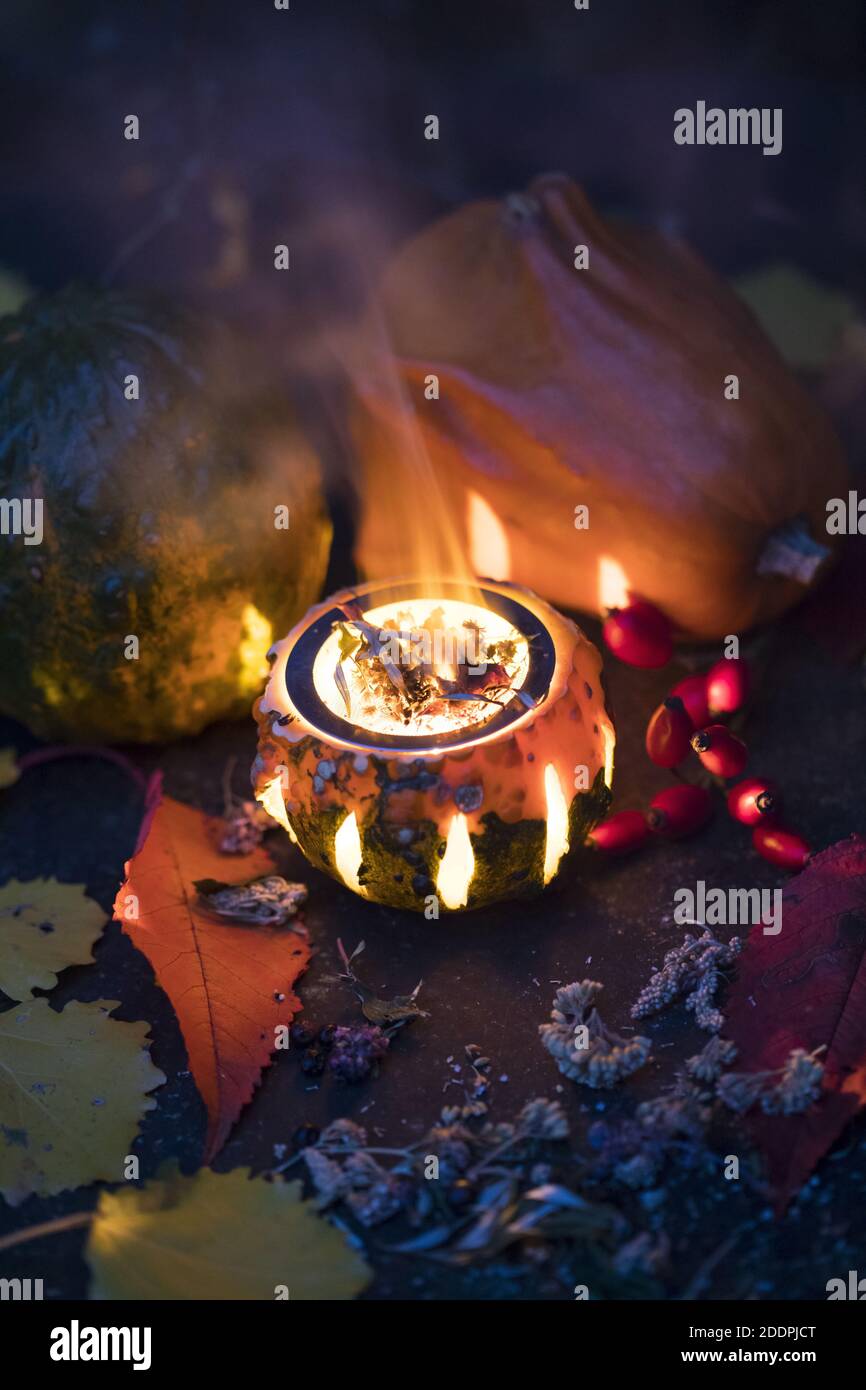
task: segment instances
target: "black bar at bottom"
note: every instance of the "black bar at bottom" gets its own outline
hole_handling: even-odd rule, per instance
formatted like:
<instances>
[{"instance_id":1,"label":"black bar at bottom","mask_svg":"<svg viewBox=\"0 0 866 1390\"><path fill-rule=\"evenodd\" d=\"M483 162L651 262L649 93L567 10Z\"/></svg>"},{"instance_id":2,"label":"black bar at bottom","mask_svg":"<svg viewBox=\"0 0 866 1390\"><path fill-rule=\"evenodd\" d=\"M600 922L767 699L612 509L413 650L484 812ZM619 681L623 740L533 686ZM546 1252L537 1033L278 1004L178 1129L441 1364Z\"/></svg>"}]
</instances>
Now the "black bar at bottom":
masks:
<instances>
[{"instance_id":1,"label":"black bar at bottom","mask_svg":"<svg viewBox=\"0 0 866 1390\"><path fill-rule=\"evenodd\" d=\"M403 1375L409 1379L427 1338L431 1356L445 1344L475 1346L481 1368L489 1372L517 1340L542 1362L557 1348L583 1349L606 1372L664 1373L675 1367L699 1372L708 1366L783 1369L796 1365L826 1375L858 1363L866 1322L857 1301L731 1303L685 1302L528 1302L417 1304L419 1327L410 1345L406 1342L411 1307L404 1302L398 1325L376 1301L301 1306L291 1302L214 1304L207 1302L0 1302L0 1336L6 1349L26 1347L27 1368L61 1381L83 1371L91 1379L101 1368L155 1375L193 1370L199 1375L248 1375L271 1371L294 1376L297 1356L302 1354L308 1379L311 1357L332 1380L335 1366L342 1359L351 1373L373 1359L385 1368L409 1352ZM492 1338L504 1313L508 1323Z\"/></svg>"}]
</instances>

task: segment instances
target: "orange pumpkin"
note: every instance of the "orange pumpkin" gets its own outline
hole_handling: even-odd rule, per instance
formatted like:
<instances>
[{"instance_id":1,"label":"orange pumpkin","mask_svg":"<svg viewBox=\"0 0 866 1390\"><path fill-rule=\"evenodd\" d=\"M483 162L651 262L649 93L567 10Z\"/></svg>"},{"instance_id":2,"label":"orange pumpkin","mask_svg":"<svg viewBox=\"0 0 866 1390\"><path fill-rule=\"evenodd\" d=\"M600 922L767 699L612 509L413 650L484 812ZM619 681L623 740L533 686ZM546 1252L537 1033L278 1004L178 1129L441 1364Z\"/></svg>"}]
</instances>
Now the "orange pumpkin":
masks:
<instances>
[{"instance_id":1,"label":"orange pumpkin","mask_svg":"<svg viewBox=\"0 0 866 1390\"><path fill-rule=\"evenodd\" d=\"M401 488L430 527L434 491L439 490L459 546L471 554L476 572L529 585L554 603L593 612L622 601L625 589L654 601L681 630L709 640L774 617L804 594L829 555L826 498L846 494L847 472L841 448L820 408L794 379L744 304L692 251L666 236L612 225L596 213L581 190L562 175L535 180L527 195L470 204L431 226L406 246L385 273L375 319L393 353L382 374L369 369L357 383L352 427L362 470L362 516L356 555L363 574L377 578L416 570L418 545L410 516L394 516ZM739 399L726 399L730 376L738 377Z\"/></svg>"}]
</instances>

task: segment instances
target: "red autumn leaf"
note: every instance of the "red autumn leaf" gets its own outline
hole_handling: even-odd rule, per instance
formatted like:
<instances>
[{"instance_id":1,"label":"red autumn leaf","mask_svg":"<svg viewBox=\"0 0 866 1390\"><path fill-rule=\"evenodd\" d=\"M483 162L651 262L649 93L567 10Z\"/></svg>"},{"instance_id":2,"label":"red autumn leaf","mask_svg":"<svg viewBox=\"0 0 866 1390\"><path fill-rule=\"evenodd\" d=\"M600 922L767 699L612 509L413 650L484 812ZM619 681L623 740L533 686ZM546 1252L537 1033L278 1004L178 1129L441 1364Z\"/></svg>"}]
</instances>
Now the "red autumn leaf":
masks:
<instances>
[{"instance_id":1,"label":"red autumn leaf","mask_svg":"<svg viewBox=\"0 0 866 1390\"><path fill-rule=\"evenodd\" d=\"M780 1212L866 1100L866 839L856 834L818 855L784 887L782 903L782 930L777 936L765 935L760 926L754 927L743 951L736 981L729 996L727 1033L738 1047L736 1071L751 1072L779 1068L794 1047L811 1051L823 1045L824 1079L821 1100L800 1116L749 1115L747 1125L764 1155Z\"/></svg>"},{"instance_id":2,"label":"red autumn leaf","mask_svg":"<svg viewBox=\"0 0 866 1390\"><path fill-rule=\"evenodd\" d=\"M115 899L114 916L136 947L146 955L177 1016L187 1048L190 1069L207 1108L209 1120L203 1161L210 1162L225 1142L243 1106L248 1102L275 1047L275 1026L289 1023L301 1006L290 988L309 963L310 951L304 939L290 928L228 924L215 921L198 906L194 881L208 878L234 884L273 872L273 863L266 851L258 849L236 862L215 849L221 821L162 795L161 774L157 773L149 785L144 818L133 858L125 866L126 880Z\"/></svg>"}]
</instances>

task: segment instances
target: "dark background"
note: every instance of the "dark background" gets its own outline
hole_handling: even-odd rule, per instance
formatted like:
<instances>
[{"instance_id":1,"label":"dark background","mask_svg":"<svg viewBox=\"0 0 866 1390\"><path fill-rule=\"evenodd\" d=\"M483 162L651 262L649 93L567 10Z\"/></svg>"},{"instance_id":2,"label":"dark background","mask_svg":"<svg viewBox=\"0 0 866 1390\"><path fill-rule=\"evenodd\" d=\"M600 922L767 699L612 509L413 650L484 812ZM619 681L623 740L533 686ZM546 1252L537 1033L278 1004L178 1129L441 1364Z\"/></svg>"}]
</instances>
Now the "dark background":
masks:
<instances>
[{"instance_id":1,"label":"dark background","mask_svg":"<svg viewBox=\"0 0 866 1390\"><path fill-rule=\"evenodd\" d=\"M458 5L294 0L288 15L259 3L46 4L15 0L4 7L0 131L5 166L0 266L47 290L72 280L161 287L220 311L255 336L320 429L316 403L334 329L351 320L363 291L397 239L462 198L512 191L546 168L568 170L603 208L683 233L726 275L787 261L846 293L862 315L866 237L863 146L866 9L861 3L656 4L592 0L589 13L576 13L568 0ZM528 1097L559 1094L580 1132L590 1119L656 1093L704 1039L679 1010L651 1025L656 1060L612 1099L565 1084L535 1038L557 984L589 974L605 983L603 1015L620 1025L635 995L680 933L669 921L674 888L703 878L717 886L777 886L782 877L749 853L746 833L721 815L700 840L616 866L586 863L531 907L500 907L447 929L361 902L308 869L282 837L271 837L284 872L310 882L308 926L319 953L299 989L313 1023L354 1019L353 999L336 979L335 939L366 940L366 979L386 994L408 991L422 975L429 1018L399 1037L377 1080L356 1089L310 1088L292 1056L278 1057L215 1166L266 1168L299 1123L350 1113L388 1144L419 1138L458 1091L444 1088L469 1041L494 1059L491 1116L509 1120ZM652 1220L672 1238L667 1292L718 1298L822 1298L826 1279L866 1265L864 1124L855 1123L780 1225L741 1183L705 1187L672 1174L667 1202ZM863 672L821 642L818 626L795 614L775 631L747 733L766 773L782 781L795 821L818 849L863 826ZM0 798L0 880L48 875L80 882L108 909L135 839L141 810L133 785L110 765L70 761L33 770ZM67 971L51 999L120 997L122 1018L151 1020L154 1061L170 1076L136 1146L146 1177L168 1156L196 1166L204 1125L174 1017L146 962L110 924L91 969ZM455 1273L383 1253L400 1236L386 1225L367 1240L378 1275L369 1297L569 1298L580 1270L498 1268ZM129 751L142 768L163 767L171 795L219 812L224 764L235 755L238 794L254 750L253 724L239 723L165 750ZM776 159L749 148L679 149L672 141L673 110L696 103L784 107L784 149ZM640 805L667 780L642 755L643 726L670 678L608 664L619 729L617 807ZM45 1278L47 1296L80 1296L87 1289L81 1231L16 1249L13 1273ZM322 432L338 526L328 586L351 580L351 461L331 426ZM0 1212L2 1231L93 1205L90 1189ZM227 240L239 225L246 253L240 274L219 276ZM273 280L274 243L292 246L293 273ZM856 417L839 416L856 464L864 455ZM143 124L137 146L122 139L123 117L134 112ZM23 729L1 725L0 745L33 746ZM440 115L440 142L422 139L425 114ZM699 1273L732 1234L737 1239L704 1277Z\"/></svg>"},{"instance_id":2,"label":"dark background","mask_svg":"<svg viewBox=\"0 0 866 1390\"><path fill-rule=\"evenodd\" d=\"M866 10L859 0L683 3L595 0L588 12L575 12L570 0L443 0L293 0L290 12L275 12L269 0L150 1L147 5L6 0L3 18L5 56L0 125L6 163L0 261L26 273L37 287L55 288L72 277L178 288L273 333L275 349L309 366L311 332L347 310L399 237L460 199L516 190L541 171L561 168L585 184L599 205L684 234L720 269L730 274L770 259L792 262L849 289L864 289L866 221L864 167ZM783 107L784 144L781 156L765 158L757 148L675 146L672 112L699 99L710 105ZM249 273L226 289L211 284L226 230L216 203L228 192L244 199L249 231ZM276 242L290 243L297 274L284 275L275 291L271 257ZM123 116L137 113L143 130L138 144L123 140ZM431 112L440 116L440 141L423 140L423 118Z\"/></svg>"}]
</instances>

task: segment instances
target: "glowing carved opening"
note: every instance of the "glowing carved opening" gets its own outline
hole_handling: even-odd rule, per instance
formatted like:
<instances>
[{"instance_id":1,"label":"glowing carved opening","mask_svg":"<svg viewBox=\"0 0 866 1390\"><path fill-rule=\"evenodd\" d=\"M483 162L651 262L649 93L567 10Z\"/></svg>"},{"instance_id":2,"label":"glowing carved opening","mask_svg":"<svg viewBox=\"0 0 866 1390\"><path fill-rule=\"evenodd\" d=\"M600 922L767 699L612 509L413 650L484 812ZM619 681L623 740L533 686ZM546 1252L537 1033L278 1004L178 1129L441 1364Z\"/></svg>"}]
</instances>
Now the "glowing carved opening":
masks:
<instances>
[{"instance_id":1,"label":"glowing carved opening","mask_svg":"<svg viewBox=\"0 0 866 1390\"><path fill-rule=\"evenodd\" d=\"M611 557L602 555L598 562L598 591L599 607L602 612L612 609L625 607L630 602L628 581L624 571L619 563Z\"/></svg>"},{"instance_id":2,"label":"glowing carved opening","mask_svg":"<svg viewBox=\"0 0 866 1390\"><path fill-rule=\"evenodd\" d=\"M486 500L478 492L470 491L467 495L467 527L471 565L476 575L498 580L509 580L511 568L510 548L506 532L496 513Z\"/></svg>"},{"instance_id":3,"label":"glowing carved opening","mask_svg":"<svg viewBox=\"0 0 866 1390\"><path fill-rule=\"evenodd\" d=\"M602 728L605 749L604 780L608 789L612 788L614 765L615 735L612 725L604 724Z\"/></svg>"},{"instance_id":4,"label":"glowing carved opening","mask_svg":"<svg viewBox=\"0 0 866 1390\"><path fill-rule=\"evenodd\" d=\"M568 831L568 806L554 764L548 764L545 769L544 777L547 813L547 826L544 869L544 884L549 883L558 870L560 861L569 848Z\"/></svg>"},{"instance_id":5,"label":"glowing carved opening","mask_svg":"<svg viewBox=\"0 0 866 1390\"><path fill-rule=\"evenodd\" d=\"M346 886L362 896L366 896L366 889L359 883L358 874L362 861L362 847L355 812L350 812L342 822L335 835L334 848L336 867Z\"/></svg>"},{"instance_id":6,"label":"glowing carved opening","mask_svg":"<svg viewBox=\"0 0 866 1390\"><path fill-rule=\"evenodd\" d=\"M298 844L297 837L289 821L283 796L281 776L277 776L269 782L257 796L257 799L267 813L287 831L293 843Z\"/></svg>"},{"instance_id":7,"label":"glowing carved opening","mask_svg":"<svg viewBox=\"0 0 866 1390\"><path fill-rule=\"evenodd\" d=\"M437 881L437 892L446 908L455 911L467 905L469 887L474 873L475 862L465 814L459 813L453 817L448 833L445 853L440 865Z\"/></svg>"},{"instance_id":8,"label":"glowing carved opening","mask_svg":"<svg viewBox=\"0 0 866 1390\"><path fill-rule=\"evenodd\" d=\"M238 648L240 667L238 682L241 692L256 691L267 674L269 669L266 656L273 640L273 628L271 622L251 603L245 605L241 615L242 638Z\"/></svg>"}]
</instances>

